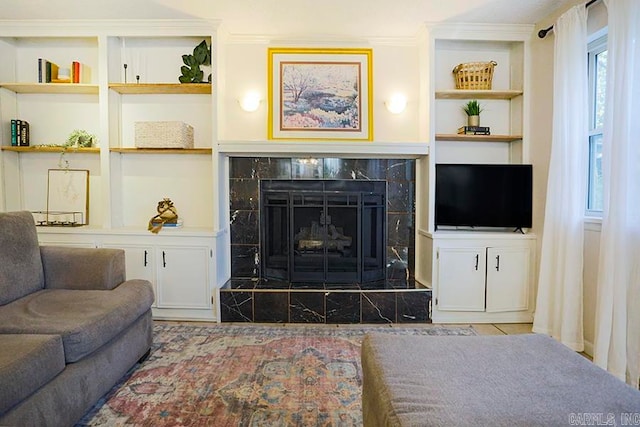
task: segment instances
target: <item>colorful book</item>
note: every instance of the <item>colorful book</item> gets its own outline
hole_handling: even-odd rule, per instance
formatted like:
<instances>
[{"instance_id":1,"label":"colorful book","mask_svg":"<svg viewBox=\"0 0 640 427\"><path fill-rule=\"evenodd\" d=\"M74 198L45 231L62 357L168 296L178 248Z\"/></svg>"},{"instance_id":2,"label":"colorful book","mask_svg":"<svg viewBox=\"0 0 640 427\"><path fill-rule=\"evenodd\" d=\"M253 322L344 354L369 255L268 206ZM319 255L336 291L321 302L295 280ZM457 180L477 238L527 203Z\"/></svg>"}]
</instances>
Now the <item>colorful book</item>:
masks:
<instances>
[{"instance_id":1,"label":"colorful book","mask_svg":"<svg viewBox=\"0 0 640 427\"><path fill-rule=\"evenodd\" d=\"M71 70L71 82L74 83L79 83L80 81L80 63L77 61L72 61Z\"/></svg>"},{"instance_id":2,"label":"colorful book","mask_svg":"<svg viewBox=\"0 0 640 427\"><path fill-rule=\"evenodd\" d=\"M21 121L20 119L16 119L16 144L19 146L21 138L21 131L22 129L21 125Z\"/></svg>"},{"instance_id":3,"label":"colorful book","mask_svg":"<svg viewBox=\"0 0 640 427\"><path fill-rule=\"evenodd\" d=\"M20 127L20 135L19 146L28 146L30 145L29 140L29 124L26 120L21 120Z\"/></svg>"},{"instance_id":4,"label":"colorful book","mask_svg":"<svg viewBox=\"0 0 640 427\"><path fill-rule=\"evenodd\" d=\"M18 145L17 134L17 120L15 119L11 119L11 146L16 146Z\"/></svg>"},{"instance_id":5,"label":"colorful book","mask_svg":"<svg viewBox=\"0 0 640 427\"><path fill-rule=\"evenodd\" d=\"M72 73L71 81L74 83L83 83L87 84L91 83L91 68L87 64L81 63L77 61L72 61L71 75Z\"/></svg>"},{"instance_id":6,"label":"colorful book","mask_svg":"<svg viewBox=\"0 0 640 427\"><path fill-rule=\"evenodd\" d=\"M43 81L43 58L38 58L38 83L42 83Z\"/></svg>"}]
</instances>

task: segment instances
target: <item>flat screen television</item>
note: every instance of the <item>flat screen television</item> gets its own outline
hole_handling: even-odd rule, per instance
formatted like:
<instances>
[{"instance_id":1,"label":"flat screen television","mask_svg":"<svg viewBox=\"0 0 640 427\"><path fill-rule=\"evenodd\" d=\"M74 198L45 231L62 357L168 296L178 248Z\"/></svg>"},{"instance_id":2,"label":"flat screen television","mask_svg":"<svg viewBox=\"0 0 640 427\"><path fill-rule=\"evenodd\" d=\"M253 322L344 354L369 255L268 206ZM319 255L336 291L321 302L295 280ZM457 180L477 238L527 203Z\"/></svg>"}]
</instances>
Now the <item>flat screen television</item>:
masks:
<instances>
[{"instance_id":1,"label":"flat screen television","mask_svg":"<svg viewBox=\"0 0 640 427\"><path fill-rule=\"evenodd\" d=\"M436 164L435 201L435 221L436 229L440 226L490 228L511 228L515 229L530 228L532 224L532 166L523 164Z\"/></svg>"}]
</instances>

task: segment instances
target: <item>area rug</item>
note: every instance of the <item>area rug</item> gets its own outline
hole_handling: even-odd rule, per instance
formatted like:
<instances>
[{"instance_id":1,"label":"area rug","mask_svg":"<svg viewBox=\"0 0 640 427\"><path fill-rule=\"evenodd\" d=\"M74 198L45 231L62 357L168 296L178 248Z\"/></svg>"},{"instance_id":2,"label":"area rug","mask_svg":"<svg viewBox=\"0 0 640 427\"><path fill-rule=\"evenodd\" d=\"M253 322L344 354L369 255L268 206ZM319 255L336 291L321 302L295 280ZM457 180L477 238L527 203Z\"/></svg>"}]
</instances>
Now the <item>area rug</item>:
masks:
<instances>
[{"instance_id":1,"label":"area rug","mask_svg":"<svg viewBox=\"0 0 640 427\"><path fill-rule=\"evenodd\" d=\"M343 426L362 426L360 346L364 333L373 332L400 335L477 335L471 326L447 327L431 325L416 327L374 326L309 326L213 325L209 326L155 323L154 328L154 341L150 357L141 364L136 365L83 419L77 426Z\"/></svg>"}]
</instances>

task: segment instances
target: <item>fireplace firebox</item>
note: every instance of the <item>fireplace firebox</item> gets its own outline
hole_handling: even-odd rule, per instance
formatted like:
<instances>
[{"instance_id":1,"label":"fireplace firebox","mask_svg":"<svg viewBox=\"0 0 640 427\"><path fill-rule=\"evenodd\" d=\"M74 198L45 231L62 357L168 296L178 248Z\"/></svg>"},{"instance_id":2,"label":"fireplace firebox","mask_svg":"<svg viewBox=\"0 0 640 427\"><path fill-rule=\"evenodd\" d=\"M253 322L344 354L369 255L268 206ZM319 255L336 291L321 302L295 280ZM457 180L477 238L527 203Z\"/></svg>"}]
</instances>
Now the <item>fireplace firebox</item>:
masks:
<instances>
[{"instance_id":1,"label":"fireplace firebox","mask_svg":"<svg viewBox=\"0 0 640 427\"><path fill-rule=\"evenodd\" d=\"M261 217L260 222L261 241L260 246L263 278L280 280L292 283L362 283L385 279L386 195L386 181L334 180L261 180L260 185Z\"/></svg>"}]
</instances>

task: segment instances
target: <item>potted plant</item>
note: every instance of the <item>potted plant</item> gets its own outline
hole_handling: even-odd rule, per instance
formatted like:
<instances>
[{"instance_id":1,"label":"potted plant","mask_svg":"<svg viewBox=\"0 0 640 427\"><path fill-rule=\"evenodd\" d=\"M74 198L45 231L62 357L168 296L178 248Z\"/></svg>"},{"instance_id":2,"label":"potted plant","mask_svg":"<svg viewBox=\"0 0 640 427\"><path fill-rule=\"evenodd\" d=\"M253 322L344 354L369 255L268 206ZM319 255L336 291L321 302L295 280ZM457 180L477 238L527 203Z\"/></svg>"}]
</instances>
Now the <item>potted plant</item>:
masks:
<instances>
[{"instance_id":1,"label":"potted plant","mask_svg":"<svg viewBox=\"0 0 640 427\"><path fill-rule=\"evenodd\" d=\"M204 40L195 47L192 54L188 54L182 55L184 65L181 68L182 75L178 79L182 83L199 83L203 82L204 72L199 66L211 66L211 53L210 49L207 45L206 40ZM207 80L211 84L211 74L209 74Z\"/></svg>"},{"instance_id":2,"label":"potted plant","mask_svg":"<svg viewBox=\"0 0 640 427\"><path fill-rule=\"evenodd\" d=\"M479 116L483 109L477 100L470 100L462 107L464 111L468 117L468 121L467 126L479 126Z\"/></svg>"},{"instance_id":3,"label":"potted plant","mask_svg":"<svg viewBox=\"0 0 640 427\"><path fill-rule=\"evenodd\" d=\"M86 148L94 146L97 142L97 139L95 135L91 134L85 130L79 129L75 129L70 134L65 142L62 146L62 151L58 163L59 168L69 169L69 163L65 156L66 152L69 150L76 150L80 148Z\"/></svg>"}]
</instances>

